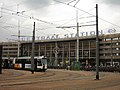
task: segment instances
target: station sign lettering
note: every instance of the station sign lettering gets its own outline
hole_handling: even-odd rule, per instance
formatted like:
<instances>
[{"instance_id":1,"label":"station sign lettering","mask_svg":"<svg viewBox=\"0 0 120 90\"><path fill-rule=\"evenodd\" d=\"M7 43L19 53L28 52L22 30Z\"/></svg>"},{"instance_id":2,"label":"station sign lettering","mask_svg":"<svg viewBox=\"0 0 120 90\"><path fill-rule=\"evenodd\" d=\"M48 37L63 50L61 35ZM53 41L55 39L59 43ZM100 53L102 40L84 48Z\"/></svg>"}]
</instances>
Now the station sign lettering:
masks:
<instances>
[{"instance_id":1,"label":"station sign lettering","mask_svg":"<svg viewBox=\"0 0 120 90\"><path fill-rule=\"evenodd\" d=\"M55 34L47 36L38 36L37 35L36 40L56 40L62 38L73 38L77 37L77 33L68 33L70 34L58 35L60 34ZM94 31L91 31L87 32L79 32L79 37L86 36L95 36L96 34L96 32ZM99 30L99 35L106 34L106 33L110 34L112 33L116 33L116 29L110 29L106 30L106 32L103 30ZM29 37L29 39L27 36L27 41L30 40L31 40L33 39ZM25 40L25 39L24 38L24 40Z\"/></svg>"}]
</instances>

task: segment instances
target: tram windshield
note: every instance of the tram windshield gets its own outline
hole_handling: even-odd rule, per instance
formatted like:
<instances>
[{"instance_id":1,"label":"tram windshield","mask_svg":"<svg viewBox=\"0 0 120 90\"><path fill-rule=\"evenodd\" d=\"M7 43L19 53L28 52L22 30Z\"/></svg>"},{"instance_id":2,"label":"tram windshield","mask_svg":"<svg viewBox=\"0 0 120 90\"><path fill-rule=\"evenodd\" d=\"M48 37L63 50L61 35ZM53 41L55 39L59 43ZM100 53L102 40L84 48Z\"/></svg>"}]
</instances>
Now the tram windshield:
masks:
<instances>
[{"instance_id":1,"label":"tram windshield","mask_svg":"<svg viewBox=\"0 0 120 90\"><path fill-rule=\"evenodd\" d=\"M48 59L44 58L40 61L44 64L47 64L47 60Z\"/></svg>"}]
</instances>

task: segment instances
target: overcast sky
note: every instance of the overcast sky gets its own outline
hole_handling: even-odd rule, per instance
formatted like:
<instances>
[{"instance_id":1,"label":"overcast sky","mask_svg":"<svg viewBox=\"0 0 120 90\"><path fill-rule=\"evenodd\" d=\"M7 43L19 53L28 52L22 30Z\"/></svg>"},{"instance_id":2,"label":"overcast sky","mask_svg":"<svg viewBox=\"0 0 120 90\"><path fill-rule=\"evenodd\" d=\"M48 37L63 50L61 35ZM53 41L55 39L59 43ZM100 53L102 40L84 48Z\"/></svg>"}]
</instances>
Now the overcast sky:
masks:
<instances>
[{"instance_id":1,"label":"overcast sky","mask_svg":"<svg viewBox=\"0 0 120 90\"><path fill-rule=\"evenodd\" d=\"M79 17L78 21L80 25L96 24L95 23L95 8L96 4L98 4L99 16L99 29L100 31L103 30L103 33L108 33L109 29L114 31L116 31L112 33L120 33L120 0L0 0L0 41L12 41L17 40L18 30L18 21L20 24L20 35L23 36L32 36L33 24L33 22L36 22L36 37L48 36L52 36L55 34L59 34L61 37L65 35L66 34L76 33L76 28L64 28L66 29L57 28L55 27L64 26L76 26L76 12L78 9L78 17ZM88 32L95 31L95 26L90 26L92 27L80 27L80 32ZM76 2L79 1L78 3Z\"/></svg>"}]
</instances>

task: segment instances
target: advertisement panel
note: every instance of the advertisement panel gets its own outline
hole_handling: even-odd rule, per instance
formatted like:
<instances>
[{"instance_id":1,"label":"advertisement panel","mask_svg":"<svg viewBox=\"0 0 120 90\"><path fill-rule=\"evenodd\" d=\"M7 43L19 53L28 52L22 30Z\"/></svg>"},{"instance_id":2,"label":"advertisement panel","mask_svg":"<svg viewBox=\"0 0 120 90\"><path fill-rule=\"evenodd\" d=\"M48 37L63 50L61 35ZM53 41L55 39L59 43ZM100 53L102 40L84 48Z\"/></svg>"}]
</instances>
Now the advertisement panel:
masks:
<instances>
[{"instance_id":1,"label":"advertisement panel","mask_svg":"<svg viewBox=\"0 0 120 90\"><path fill-rule=\"evenodd\" d=\"M31 64L25 64L25 68L31 68Z\"/></svg>"}]
</instances>

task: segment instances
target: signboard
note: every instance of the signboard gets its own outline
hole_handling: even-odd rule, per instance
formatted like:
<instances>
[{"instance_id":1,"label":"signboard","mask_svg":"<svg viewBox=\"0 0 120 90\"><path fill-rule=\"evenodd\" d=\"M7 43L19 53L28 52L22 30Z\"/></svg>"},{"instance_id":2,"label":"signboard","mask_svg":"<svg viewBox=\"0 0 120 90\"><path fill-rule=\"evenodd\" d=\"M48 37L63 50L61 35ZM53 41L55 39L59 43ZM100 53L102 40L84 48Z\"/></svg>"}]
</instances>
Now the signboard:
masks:
<instances>
[{"instance_id":1,"label":"signboard","mask_svg":"<svg viewBox=\"0 0 120 90\"><path fill-rule=\"evenodd\" d=\"M68 33L70 34L65 34L61 36L62 35L56 34L55 34L48 36L38 36L37 35L36 40L53 40L63 38L72 38L77 37L77 33ZM110 29L104 30L99 30L99 35L106 34L112 34L117 32L118 31L114 28ZM96 32L94 31L86 31L82 32L83 31L79 32L79 35L80 37L85 36L95 36L96 34ZM31 37L27 37L27 41L29 40L33 40L32 39ZM20 39L25 40L25 37L24 39L22 38Z\"/></svg>"},{"instance_id":2,"label":"signboard","mask_svg":"<svg viewBox=\"0 0 120 90\"><path fill-rule=\"evenodd\" d=\"M25 68L31 68L31 64L25 64Z\"/></svg>"}]
</instances>

